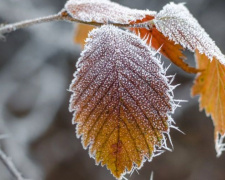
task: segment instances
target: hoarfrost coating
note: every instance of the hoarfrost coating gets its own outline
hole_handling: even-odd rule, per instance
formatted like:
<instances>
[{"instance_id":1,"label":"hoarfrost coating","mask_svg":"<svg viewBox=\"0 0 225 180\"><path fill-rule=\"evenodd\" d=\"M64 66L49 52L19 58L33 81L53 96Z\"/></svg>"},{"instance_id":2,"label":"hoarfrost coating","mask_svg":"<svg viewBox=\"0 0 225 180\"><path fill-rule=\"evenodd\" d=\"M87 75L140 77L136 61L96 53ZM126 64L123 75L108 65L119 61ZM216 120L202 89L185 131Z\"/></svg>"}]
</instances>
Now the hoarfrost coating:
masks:
<instances>
[{"instance_id":1,"label":"hoarfrost coating","mask_svg":"<svg viewBox=\"0 0 225 180\"><path fill-rule=\"evenodd\" d=\"M221 62L219 63L225 64L225 57L221 52L214 42L200 25L198 22L192 15L186 7L182 4L174 4L172 1L171 3L166 5L155 17L154 22L158 30L161 32L171 40L175 41L175 43L180 44L185 48L187 48L191 51L193 52L198 49L200 53L206 55L211 61L214 57L216 58Z\"/></svg>"},{"instance_id":2,"label":"hoarfrost coating","mask_svg":"<svg viewBox=\"0 0 225 180\"><path fill-rule=\"evenodd\" d=\"M141 20L147 16L151 16L154 17L156 13L155 11L131 9L113 2L100 0L70 0L66 3L65 8L72 17L79 20L87 22L91 22L106 23L110 22L123 24L127 24L134 21Z\"/></svg>"}]
</instances>

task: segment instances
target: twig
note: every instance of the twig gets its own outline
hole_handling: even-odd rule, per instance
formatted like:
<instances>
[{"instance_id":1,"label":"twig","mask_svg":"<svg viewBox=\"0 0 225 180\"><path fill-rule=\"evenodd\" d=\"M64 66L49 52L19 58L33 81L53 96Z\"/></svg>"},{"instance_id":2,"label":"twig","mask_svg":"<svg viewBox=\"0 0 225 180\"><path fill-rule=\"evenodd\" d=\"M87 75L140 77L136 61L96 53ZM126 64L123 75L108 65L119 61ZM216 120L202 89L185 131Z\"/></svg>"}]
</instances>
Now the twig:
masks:
<instances>
[{"instance_id":1,"label":"twig","mask_svg":"<svg viewBox=\"0 0 225 180\"><path fill-rule=\"evenodd\" d=\"M142 28L148 28L146 29L152 28L153 22L154 21L149 21L144 23L132 24L124 24L109 22L105 23L91 22L87 22L76 19L72 17L63 9L62 11L61 11L57 14L39 18L35 19L27 20L11 24L0 26L0 34L4 35L3 34L12 32L22 28L25 28L33 25L47 22L60 21L64 21L81 23L96 26L100 26L106 24L111 24L115 26L121 27L125 27Z\"/></svg>"},{"instance_id":2,"label":"twig","mask_svg":"<svg viewBox=\"0 0 225 180\"><path fill-rule=\"evenodd\" d=\"M18 180L25 180L22 176L21 174L17 169L10 158L0 149L0 158L5 165L14 177Z\"/></svg>"},{"instance_id":3,"label":"twig","mask_svg":"<svg viewBox=\"0 0 225 180\"><path fill-rule=\"evenodd\" d=\"M40 18L29 20L22 21L17 23L10 24L0 27L0 34L3 34L12 32L17 30L18 29L25 28L33 25L42 23L47 22L55 21L60 20L61 16L60 14L55 14L57 15L52 15Z\"/></svg>"}]
</instances>

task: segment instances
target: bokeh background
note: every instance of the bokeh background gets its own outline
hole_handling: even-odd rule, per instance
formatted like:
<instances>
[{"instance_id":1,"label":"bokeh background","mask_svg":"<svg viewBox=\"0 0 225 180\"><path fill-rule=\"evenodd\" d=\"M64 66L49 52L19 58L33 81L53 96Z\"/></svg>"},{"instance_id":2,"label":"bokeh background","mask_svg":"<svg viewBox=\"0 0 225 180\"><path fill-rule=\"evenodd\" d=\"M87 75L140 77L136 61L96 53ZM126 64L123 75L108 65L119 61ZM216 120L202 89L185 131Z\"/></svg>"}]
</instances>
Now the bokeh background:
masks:
<instances>
[{"instance_id":1,"label":"bokeh background","mask_svg":"<svg viewBox=\"0 0 225 180\"><path fill-rule=\"evenodd\" d=\"M74 28L76 25L64 22L54 22L35 26L14 32L6 36L6 41L0 41L0 134L8 134L9 138L0 141L0 146L12 159L24 177L35 180L115 180L105 167L95 166L94 160L89 157L87 150L83 150L80 140L75 137L75 127L71 123L72 115L68 110L69 100L71 93L67 91L75 70L75 65L81 50L80 46L73 43ZM187 104L182 102L182 107L177 109L173 116L178 126L186 135L172 129L171 135L175 150L171 152L166 152L149 163L145 163L143 168L138 173L134 172L132 176L125 176L131 180L149 180L151 172L154 171L154 180L225 180L225 152L220 158L216 158L216 153L214 147L214 130L212 120L206 117L204 112L198 112L198 97L190 98L190 89L193 83L194 75L190 75L171 64L167 74L177 74L173 84L181 84L175 91L175 98L188 100ZM225 0L186 0L186 5L214 40L224 53L225 51ZM66 0L0 0L0 23L9 23L56 13L64 6ZM159 10L170 1L162 0L122 0L116 1L129 7L141 9ZM9 180L14 179L0 161L0 180ZM188 64L195 65L193 54L187 52ZM166 66L170 64L168 60L163 58ZM178 3L184 1L174 0Z\"/></svg>"}]
</instances>

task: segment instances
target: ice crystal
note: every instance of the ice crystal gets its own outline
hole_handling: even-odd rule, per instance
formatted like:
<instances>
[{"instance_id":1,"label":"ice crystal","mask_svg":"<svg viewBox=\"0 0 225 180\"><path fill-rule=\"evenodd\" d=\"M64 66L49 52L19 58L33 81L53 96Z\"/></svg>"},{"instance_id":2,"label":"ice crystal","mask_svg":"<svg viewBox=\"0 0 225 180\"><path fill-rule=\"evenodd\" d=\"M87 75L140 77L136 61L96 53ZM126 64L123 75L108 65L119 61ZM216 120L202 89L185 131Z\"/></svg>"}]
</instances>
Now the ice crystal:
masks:
<instances>
[{"instance_id":1,"label":"ice crystal","mask_svg":"<svg viewBox=\"0 0 225 180\"><path fill-rule=\"evenodd\" d=\"M168 149L166 140L173 122L170 116L175 107L172 95L172 89L165 75L165 71L161 65L156 52L151 49L138 37L130 32L124 31L110 25L106 25L90 32L85 48L76 66L78 71L74 74L74 79L70 87L73 94L70 101L70 111L74 112L73 123L77 124L76 132L78 137L82 136L82 143L84 148L89 147L90 156L96 159L97 164L101 163L109 168L114 176L121 179L125 173L130 172L135 169L139 169L146 160L150 161L155 156L161 153L160 148Z\"/></svg>"},{"instance_id":2,"label":"ice crystal","mask_svg":"<svg viewBox=\"0 0 225 180\"><path fill-rule=\"evenodd\" d=\"M66 3L65 8L68 12L73 18L78 19L82 21L89 22L108 23L112 22L114 23L127 24L133 21L140 20L146 17L147 16L154 16L156 13L153 11L145 10L141 10L131 9L127 7L125 7L113 2L111 2L108 0L70 0Z\"/></svg>"},{"instance_id":3,"label":"ice crystal","mask_svg":"<svg viewBox=\"0 0 225 180\"><path fill-rule=\"evenodd\" d=\"M216 138L215 147L217 153L217 157L220 157L223 151L225 151L225 143L223 142L225 137L225 134L221 135L218 131L216 134Z\"/></svg>"},{"instance_id":4,"label":"ice crystal","mask_svg":"<svg viewBox=\"0 0 225 180\"><path fill-rule=\"evenodd\" d=\"M165 6L163 8L155 17L154 22L155 24L157 29L170 39L174 41L178 44L181 44L184 48L188 48L189 50L193 52L197 49L201 54L205 54L211 61L215 56L222 64L225 64L225 58L218 47L216 46L214 42L200 25L198 22L184 5L185 4L175 4L171 2Z\"/></svg>"}]
</instances>

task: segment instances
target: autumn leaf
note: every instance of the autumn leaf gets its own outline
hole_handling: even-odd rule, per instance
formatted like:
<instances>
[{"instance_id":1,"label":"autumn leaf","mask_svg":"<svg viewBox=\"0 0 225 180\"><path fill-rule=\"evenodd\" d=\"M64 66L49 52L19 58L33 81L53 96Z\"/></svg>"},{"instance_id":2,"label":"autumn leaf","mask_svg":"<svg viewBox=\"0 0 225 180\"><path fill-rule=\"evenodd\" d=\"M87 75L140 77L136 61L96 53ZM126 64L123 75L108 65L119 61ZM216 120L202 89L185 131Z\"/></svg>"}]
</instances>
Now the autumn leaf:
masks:
<instances>
[{"instance_id":1,"label":"autumn leaf","mask_svg":"<svg viewBox=\"0 0 225 180\"><path fill-rule=\"evenodd\" d=\"M86 38L87 40L88 34L89 32L94 29L94 27L89 25L83 24L78 24L76 28L75 34L74 37L74 42L81 45L82 48L84 48L85 42Z\"/></svg>"},{"instance_id":2,"label":"autumn leaf","mask_svg":"<svg viewBox=\"0 0 225 180\"><path fill-rule=\"evenodd\" d=\"M90 156L94 158L97 164L105 165L117 179L121 179L125 174L130 172L136 168L140 168L146 160L151 161L152 157L156 156L161 148L167 148L165 135L169 135L172 120L169 115L174 111L174 104L172 94L172 90L165 75L165 71L159 63L159 59L155 55L156 53L149 48L142 40L133 34L110 25L106 25L94 30L90 33L86 45L76 66L78 70L75 74L75 78L72 82L70 89L73 93L70 102L70 111L74 112L74 116L73 121L76 125L76 129L77 137L82 137L82 143L84 148L89 148Z\"/></svg>"},{"instance_id":3,"label":"autumn leaf","mask_svg":"<svg viewBox=\"0 0 225 180\"><path fill-rule=\"evenodd\" d=\"M224 151L225 150L223 142L223 139L225 135L225 66L222 64L215 58L214 58L211 63L209 59L206 55L202 54L200 54L197 50L196 54L196 58L198 65L198 67L205 70L197 76L194 85L192 89L192 94L193 96L198 95L200 95L200 110L206 109L205 110L207 115L212 117L214 123L215 129L215 142L217 154L217 156L220 156L223 150Z\"/></svg>"},{"instance_id":4,"label":"autumn leaf","mask_svg":"<svg viewBox=\"0 0 225 180\"><path fill-rule=\"evenodd\" d=\"M131 28L132 31L136 34L140 36L140 38L145 39L146 43L151 46L156 50L160 50L160 54L161 53L166 57L171 60L174 64L181 68L185 71L189 73L195 73L199 72L199 70L195 68L191 67L186 63L184 61L185 57L182 52L183 48L180 44L177 44L173 41L168 39L168 37L165 37L162 33L157 30L155 26L153 26L153 27L149 29L145 28ZM134 22L132 22L132 24L145 23L155 18L147 15L143 20L138 20Z\"/></svg>"},{"instance_id":5,"label":"autumn leaf","mask_svg":"<svg viewBox=\"0 0 225 180\"><path fill-rule=\"evenodd\" d=\"M65 8L67 11L73 18L86 22L109 23L128 24L132 21L140 20L147 16L145 15L153 16L157 13L155 11L131 9L129 8L107 0L70 0L65 4Z\"/></svg>"},{"instance_id":6,"label":"autumn leaf","mask_svg":"<svg viewBox=\"0 0 225 180\"><path fill-rule=\"evenodd\" d=\"M205 54L210 60L212 60L214 56L216 59L220 61L220 63L225 64L225 59L219 48L216 46L214 42L200 25L198 22L192 15L186 7L182 4L178 4L170 3L163 7L163 9L157 14L153 20L154 23L158 31L162 32L162 34L177 44L181 44L183 47L188 49L194 53L197 49L201 54Z\"/></svg>"}]
</instances>

